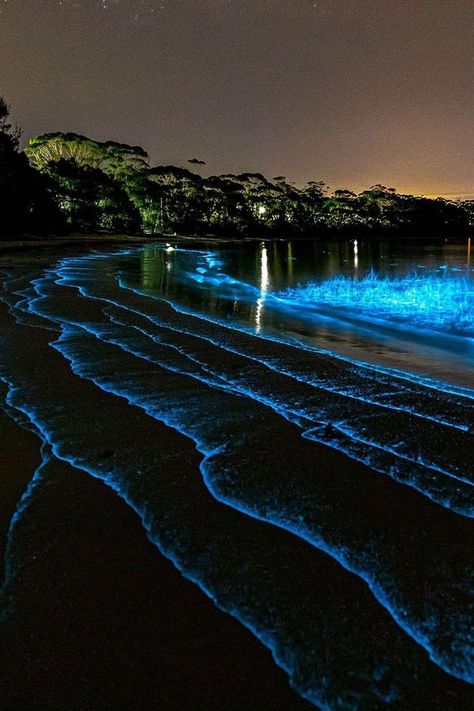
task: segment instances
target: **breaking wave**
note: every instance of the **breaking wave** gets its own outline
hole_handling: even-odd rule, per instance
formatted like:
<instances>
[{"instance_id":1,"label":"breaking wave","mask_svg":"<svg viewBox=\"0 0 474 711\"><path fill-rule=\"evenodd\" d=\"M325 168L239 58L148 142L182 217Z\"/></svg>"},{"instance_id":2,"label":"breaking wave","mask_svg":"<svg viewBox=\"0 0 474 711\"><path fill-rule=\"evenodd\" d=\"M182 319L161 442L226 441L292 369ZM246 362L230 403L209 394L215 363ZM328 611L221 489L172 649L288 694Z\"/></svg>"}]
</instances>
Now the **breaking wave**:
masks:
<instances>
[{"instance_id":1,"label":"breaking wave","mask_svg":"<svg viewBox=\"0 0 474 711\"><path fill-rule=\"evenodd\" d=\"M340 275L317 283L310 283L281 293L280 298L310 308L325 306L343 310L348 315L371 318L379 322L385 319L396 322L409 328L415 327L435 330L468 337L474 337L474 284L471 279L448 270L443 270L442 274L412 274L401 277L389 276L382 276L372 273L360 279Z\"/></svg>"}]
</instances>

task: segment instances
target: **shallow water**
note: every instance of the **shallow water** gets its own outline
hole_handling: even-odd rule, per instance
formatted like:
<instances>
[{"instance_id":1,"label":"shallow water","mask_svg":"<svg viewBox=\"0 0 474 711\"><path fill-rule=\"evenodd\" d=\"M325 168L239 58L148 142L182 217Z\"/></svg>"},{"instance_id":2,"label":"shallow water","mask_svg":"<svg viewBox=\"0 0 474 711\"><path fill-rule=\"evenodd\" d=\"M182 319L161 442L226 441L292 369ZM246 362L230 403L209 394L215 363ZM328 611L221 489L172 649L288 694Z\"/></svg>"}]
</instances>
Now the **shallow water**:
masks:
<instances>
[{"instance_id":1,"label":"shallow water","mask_svg":"<svg viewBox=\"0 0 474 711\"><path fill-rule=\"evenodd\" d=\"M142 254L139 266L133 258L124 268L123 277L125 283L153 295L164 296L187 308L207 314L212 318L234 321L254 332L291 339L359 360L377 363L471 387L474 383L474 272L465 243L359 242L352 240L343 242L273 241L268 242L203 244L188 248L170 243L168 249L147 248Z\"/></svg>"},{"instance_id":2,"label":"shallow water","mask_svg":"<svg viewBox=\"0 0 474 711\"><path fill-rule=\"evenodd\" d=\"M235 617L269 648L299 694L321 708L466 708L473 678L472 519L474 512L473 426L474 414L469 333L438 323L414 337L417 328L384 312L373 329L334 315L313 313L313 305L296 315L281 296L287 289L325 281L341 271L353 277L354 261L345 263L350 244L327 245L279 243L232 245L160 245L115 252L5 261L2 300L9 313L4 329L0 376L8 388L7 407L31 425L43 440L43 462L10 524L6 592L14 600L16 572L22 565L15 555L15 529L26 507L34 511L35 491L46 484L50 461L60 460L103 480L137 512L150 539L176 566L222 609ZM470 273L459 248L442 246L426 255L424 269L469 281ZM391 268L399 280L421 267L420 253L397 261L391 247ZM366 273L376 268L373 245L363 265ZM400 363L416 362L417 368L400 371ZM402 360L397 349L402 338L407 353ZM426 379L443 371L445 380Z\"/></svg>"}]
</instances>

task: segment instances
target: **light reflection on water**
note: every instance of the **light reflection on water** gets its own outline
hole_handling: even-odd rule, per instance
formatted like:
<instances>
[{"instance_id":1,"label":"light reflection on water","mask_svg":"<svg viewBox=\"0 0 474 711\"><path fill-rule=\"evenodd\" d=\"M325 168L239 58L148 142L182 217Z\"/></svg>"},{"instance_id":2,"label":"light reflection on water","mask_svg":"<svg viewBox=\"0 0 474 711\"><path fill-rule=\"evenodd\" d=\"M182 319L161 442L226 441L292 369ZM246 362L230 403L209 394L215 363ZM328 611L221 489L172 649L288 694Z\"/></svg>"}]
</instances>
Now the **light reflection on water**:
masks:
<instances>
[{"instance_id":1,"label":"light reflection on water","mask_svg":"<svg viewBox=\"0 0 474 711\"><path fill-rule=\"evenodd\" d=\"M270 287L270 283L268 265L268 256L266 244L262 242L260 249L260 294L256 302L255 325L256 332L260 333L262 326L262 319L264 308L266 293Z\"/></svg>"},{"instance_id":2,"label":"light reflection on water","mask_svg":"<svg viewBox=\"0 0 474 711\"><path fill-rule=\"evenodd\" d=\"M158 296L162 295L184 307L218 319L233 320L257 333L293 339L358 360L375 362L470 387L474 385L473 369L474 343L472 338L455 336L448 330L441 332L427 328L429 317L423 327L408 316L396 324L375 292L373 310L366 315L349 293L345 303L327 302L315 309L308 296L310 284L322 285L325 292L336 282L340 293L341 279L353 287L352 280L363 285L369 274L376 274L379 279L402 284L408 275L415 276L421 284L426 284L425 278L463 280L471 285L472 268L467 244L435 243L337 241L280 241L261 242L227 242L197 243L146 247L141 255L139 275L132 261L125 271L125 279L132 285ZM444 285L435 281L442 296Z\"/></svg>"}]
</instances>

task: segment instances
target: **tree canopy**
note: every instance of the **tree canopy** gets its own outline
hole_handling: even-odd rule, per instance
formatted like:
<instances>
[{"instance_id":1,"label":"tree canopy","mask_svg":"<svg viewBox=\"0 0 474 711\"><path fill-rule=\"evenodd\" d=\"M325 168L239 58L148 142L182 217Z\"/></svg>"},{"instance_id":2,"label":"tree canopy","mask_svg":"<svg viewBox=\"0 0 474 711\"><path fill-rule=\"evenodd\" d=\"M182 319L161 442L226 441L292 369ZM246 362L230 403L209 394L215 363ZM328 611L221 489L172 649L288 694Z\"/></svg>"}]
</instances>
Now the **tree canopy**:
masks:
<instances>
[{"instance_id":1,"label":"tree canopy","mask_svg":"<svg viewBox=\"0 0 474 711\"><path fill-rule=\"evenodd\" d=\"M75 133L47 133L29 140L23 154L19 149L20 132L10 123L8 105L0 98L0 198L4 204L1 232L60 230L161 233L179 232L188 234L305 236L312 237L327 233L358 235L436 236L463 235L474 222L474 204L400 194L392 187L376 184L357 194L343 187L332 191L322 181L316 179L297 187L282 175L270 179L259 173L226 174L203 177L187 168L168 165L150 167L147 152L141 147L110 141L100 142ZM192 157L187 164L201 171L206 162Z\"/></svg>"},{"instance_id":2,"label":"tree canopy","mask_svg":"<svg viewBox=\"0 0 474 711\"><path fill-rule=\"evenodd\" d=\"M41 177L30 165L24 153L19 151L19 143L21 132L10 121L10 110L5 100L0 96L0 236L4 238L12 237L20 233L30 232L36 234L48 231L53 231L57 228L62 229L63 219L60 210L53 200L49 192L49 182Z\"/></svg>"},{"instance_id":3,"label":"tree canopy","mask_svg":"<svg viewBox=\"0 0 474 711\"><path fill-rule=\"evenodd\" d=\"M111 141L99 142L79 134L58 132L45 134L30 139L24 150L32 165L41 170L53 163L63 160L74 160L78 166L99 169L115 178L120 178L134 172L145 170L148 166L148 154L143 148Z\"/></svg>"}]
</instances>

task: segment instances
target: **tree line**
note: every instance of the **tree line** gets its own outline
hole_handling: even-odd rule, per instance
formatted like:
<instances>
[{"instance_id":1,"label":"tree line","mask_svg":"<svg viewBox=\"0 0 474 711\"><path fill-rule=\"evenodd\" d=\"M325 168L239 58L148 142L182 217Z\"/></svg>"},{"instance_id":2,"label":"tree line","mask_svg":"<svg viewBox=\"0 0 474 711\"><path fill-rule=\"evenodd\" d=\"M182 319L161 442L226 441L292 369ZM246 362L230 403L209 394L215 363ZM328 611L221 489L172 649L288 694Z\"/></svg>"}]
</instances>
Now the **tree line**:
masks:
<instances>
[{"instance_id":1,"label":"tree line","mask_svg":"<svg viewBox=\"0 0 474 711\"><path fill-rule=\"evenodd\" d=\"M150 167L148 154L143 148L111 141L101 142L73 133L49 133L30 139L23 151L19 148L20 132L9 122L9 107L0 97L0 200L3 205L0 212L0 234L4 237L26 234L98 233L167 234L171 233L225 236L317 236L323 233L339 234L417 236L464 236L474 222L474 201L456 202L397 193L395 189L376 184L357 194L349 190L331 190L321 181L312 181L298 187L281 175L270 179L258 173L229 174L204 177L189 169L173 166ZM194 168L201 169L205 162L194 157L187 162Z\"/></svg>"}]
</instances>

